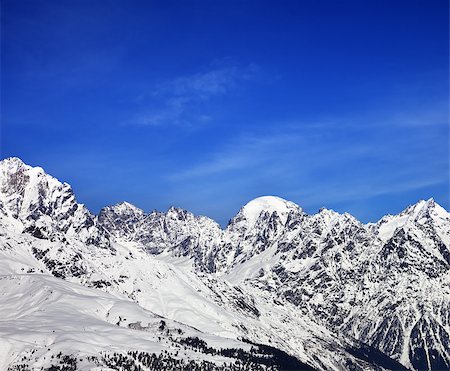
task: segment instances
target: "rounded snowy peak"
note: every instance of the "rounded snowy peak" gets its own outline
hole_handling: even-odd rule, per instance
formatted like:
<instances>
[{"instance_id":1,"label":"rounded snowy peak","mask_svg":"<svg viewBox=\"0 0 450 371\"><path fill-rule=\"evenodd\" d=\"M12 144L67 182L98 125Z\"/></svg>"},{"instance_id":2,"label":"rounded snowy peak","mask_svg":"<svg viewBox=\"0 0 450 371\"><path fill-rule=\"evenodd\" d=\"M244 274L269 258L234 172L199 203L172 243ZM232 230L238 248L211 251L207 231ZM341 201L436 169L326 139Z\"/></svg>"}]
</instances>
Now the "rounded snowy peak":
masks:
<instances>
[{"instance_id":1,"label":"rounded snowy peak","mask_svg":"<svg viewBox=\"0 0 450 371\"><path fill-rule=\"evenodd\" d=\"M294 211L301 212L302 210L298 205L292 202L276 196L263 196L254 199L246 204L241 210L241 213L250 224L254 224L260 215L263 211L267 212L271 214L275 212L279 216L283 223L285 223L289 212Z\"/></svg>"}]
</instances>

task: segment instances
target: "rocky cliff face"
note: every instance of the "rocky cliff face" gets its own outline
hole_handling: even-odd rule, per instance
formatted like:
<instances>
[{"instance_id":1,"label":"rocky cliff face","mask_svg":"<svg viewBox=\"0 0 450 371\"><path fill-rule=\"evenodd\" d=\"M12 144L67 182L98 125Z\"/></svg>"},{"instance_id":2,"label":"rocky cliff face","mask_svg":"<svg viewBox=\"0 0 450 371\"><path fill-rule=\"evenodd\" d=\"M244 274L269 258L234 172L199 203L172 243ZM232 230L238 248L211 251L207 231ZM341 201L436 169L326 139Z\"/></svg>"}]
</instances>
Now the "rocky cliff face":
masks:
<instances>
[{"instance_id":1,"label":"rocky cliff face","mask_svg":"<svg viewBox=\"0 0 450 371\"><path fill-rule=\"evenodd\" d=\"M98 225L96 217L92 215L84 205L78 204L71 188L67 183L62 183L44 172L42 168L25 165L19 158L9 158L1 162L0 171L0 211L3 216L2 222L14 226L16 230L32 234L34 237L60 241L73 240L78 240L88 245L93 245L104 248L109 248L109 241L103 229Z\"/></svg>"},{"instance_id":2,"label":"rocky cliff face","mask_svg":"<svg viewBox=\"0 0 450 371\"><path fill-rule=\"evenodd\" d=\"M450 306L450 214L432 200L421 201L395 216L385 216L377 223L365 225L351 216L324 209L313 215L306 215L298 205L277 197L268 196L255 199L243 207L224 230L212 220L174 207L165 212L148 213L126 202L103 208L97 218L76 201L70 187L45 174L42 169L29 167L16 158L0 162L0 236L4 257L8 271L22 269L46 272L89 286L124 295L146 309L217 335L245 338L278 347L319 369L380 368L405 367L418 370L450 368L449 336Z\"/></svg>"}]
</instances>

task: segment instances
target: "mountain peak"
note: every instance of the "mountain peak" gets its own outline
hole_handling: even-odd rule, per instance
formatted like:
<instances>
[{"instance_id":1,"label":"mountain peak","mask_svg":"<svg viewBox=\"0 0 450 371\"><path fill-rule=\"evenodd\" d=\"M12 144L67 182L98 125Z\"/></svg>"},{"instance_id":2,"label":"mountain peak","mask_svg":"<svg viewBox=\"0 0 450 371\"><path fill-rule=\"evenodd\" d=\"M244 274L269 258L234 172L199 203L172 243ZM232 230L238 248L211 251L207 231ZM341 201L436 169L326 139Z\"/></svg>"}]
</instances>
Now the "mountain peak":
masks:
<instances>
[{"instance_id":1,"label":"mountain peak","mask_svg":"<svg viewBox=\"0 0 450 371\"><path fill-rule=\"evenodd\" d=\"M290 211L297 211L301 212L302 210L298 205L292 202L276 196L262 196L252 200L245 205L241 210L241 212L249 223L250 224L254 224L263 210L271 214L276 212L284 224Z\"/></svg>"},{"instance_id":2,"label":"mountain peak","mask_svg":"<svg viewBox=\"0 0 450 371\"><path fill-rule=\"evenodd\" d=\"M121 214L144 214L143 210L128 202L124 201L111 206L113 207L110 208L113 208L116 213Z\"/></svg>"},{"instance_id":3,"label":"mountain peak","mask_svg":"<svg viewBox=\"0 0 450 371\"><path fill-rule=\"evenodd\" d=\"M408 215L414 219L421 216L424 212L429 211L433 209L437 206L439 206L432 197L427 200L421 200L414 204L406 208L400 215Z\"/></svg>"},{"instance_id":4,"label":"mountain peak","mask_svg":"<svg viewBox=\"0 0 450 371\"><path fill-rule=\"evenodd\" d=\"M16 157L10 157L4 159L0 161L0 168L2 168L4 172L9 173L13 172L17 172L18 170L24 168L24 169L29 168L31 168L23 162L20 158Z\"/></svg>"},{"instance_id":5,"label":"mountain peak","mask_svg":"<svg viewBox=\"0 0 450 371\"><path fill-rule=\"evenodd\" d=\"M24 163L20 158L16 157L9 157L0 161L0 163L16 163L24 165Z\"/></svg>"}]
</instances>

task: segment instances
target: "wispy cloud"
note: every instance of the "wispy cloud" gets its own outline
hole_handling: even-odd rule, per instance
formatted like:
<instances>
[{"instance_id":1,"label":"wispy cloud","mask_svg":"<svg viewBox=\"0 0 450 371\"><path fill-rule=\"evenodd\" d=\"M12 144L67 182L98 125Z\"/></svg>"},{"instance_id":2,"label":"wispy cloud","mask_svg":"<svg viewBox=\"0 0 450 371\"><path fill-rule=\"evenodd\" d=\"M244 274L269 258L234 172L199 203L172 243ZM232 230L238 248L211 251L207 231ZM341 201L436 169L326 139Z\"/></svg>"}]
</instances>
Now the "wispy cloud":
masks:
<instances>
[{"instance_id":1,"label":"wispy cloud","mask_svg":"<svg viewBox=\"0 0 450 371\"><path fill-rule=\"evenodd\" d=\"M206 71L165 81L153 87L151 93L142 99L144 106L139 114L130 121L131 124L153 126L173 125L182 126L188 126L201 125L214 119L206 105L212 100L238 89L257 76L260 70L258 66L253 64L243 67L237 65L210 69Z\"/></svg>"},{"instance_id":2,"label":"wispy cloud","mask_svg":"<svg viewBox=\"0 0 450 371\"><path fill-rule=\"evenodd\" d=\"M261 136L249 134L241 136L240 138L234 140L223 148L210 156L208 160L195 165L191 167L170 175L169 178L173 180L179 180L196 178L229 172L256 166L269 160L274 162L283 154L279 152L280 147L285 148L290 145L295 145L302 141L302 135L289 133L285 135Z\"/></svg>"},{"instance_id":3,"label":"wispy cloud","mask_svg":"<svg viewBox=\"0 0 450 371\"><path fill-rule=\"evenodd\" d=\"M180 77L170 81L160 84L157 90L156 94L161 94L168 93L171 95L186 97L202 100L208 99L216 95L228 93L232 89L242 82L254 78L259 69L255 64L251 64L245 67L234 66L215 69L201 73L194 74L190 76Z\"/></svg>"},{"instance_id":4,"label":"wispy cloud","mask_svg":"<svg viewBox=\"0 0 450 371\"><path fill-rule=\"evenodd\" d=\"M384 118L377 124L375 119L368 123L362 135L360 129L365 124L359 121L351 122L343 129L339 121L320 121L316 123L290 122L286 124L272 125L272 131L246 133L231 139L211 153L203 154L202 159L166 176L171 182L207 192L210 197L234 193L242 195L245 200L265 193L276 194L295 201L304 206L312 207L370 199L379 196L400 194L448 182L448 157L442 157L445 147L445 129L434 125L439 122L432 114L423 113L409 117L405 115L399 120L397 116ZM414 123L405 127L407 122Z\"/></svg>"},{"instance_id":5,"label":"wispy cloud","mask_svg":"<svg viewBox=\"0 0 450 371\"><path fill-rule=\"evenodd\" d=\"M381 174L373 176L370 182L363 182L353 179L347 183L346 188L337 182L331 182L327 184L319 184L313 189L305 189L298 192L293 192L289 195L295 199L304 200L304 206L317 205L325 206L331 204L350 202L369 199L386 195L395 195L445 183L447 180L444 174L440 173L429 174L429 176L421 178L417 178L417 174L407 169L391 177L387 177ZM410 200L411 203L417 200Z\"/></svg>"}]
</instances>

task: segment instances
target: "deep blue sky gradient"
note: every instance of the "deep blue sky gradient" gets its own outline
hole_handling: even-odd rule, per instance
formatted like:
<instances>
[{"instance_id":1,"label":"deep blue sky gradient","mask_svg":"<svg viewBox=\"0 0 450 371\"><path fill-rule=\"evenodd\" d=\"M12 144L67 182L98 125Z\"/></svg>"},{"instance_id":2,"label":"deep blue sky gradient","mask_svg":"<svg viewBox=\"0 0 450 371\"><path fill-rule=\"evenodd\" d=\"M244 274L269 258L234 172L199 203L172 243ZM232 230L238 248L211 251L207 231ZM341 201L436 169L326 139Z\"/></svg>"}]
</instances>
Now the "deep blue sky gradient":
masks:
<instances>
[{"instance_id":1,"label":"deep blue sky gradient","mask_svg":"<svg viewBox=\"0 0 450 371\"><path fill-rule=\"evenodd\" d=\"M2 90L1 157L17 156L72 185L79 200L96 213L102 206L126 200L146 210L164 210L173 204L209 216L224 225L244 203L257 196L271 194L295 201L310 213L323 206L349 212L363 221L375 221L385 213L396 213L417 200L432 197L449 210L449 79L448 0L286 1L128 1L108 0L86 1L49 1L3 0L2 5L1 59Z\"/></svg>"}]
</instances>

